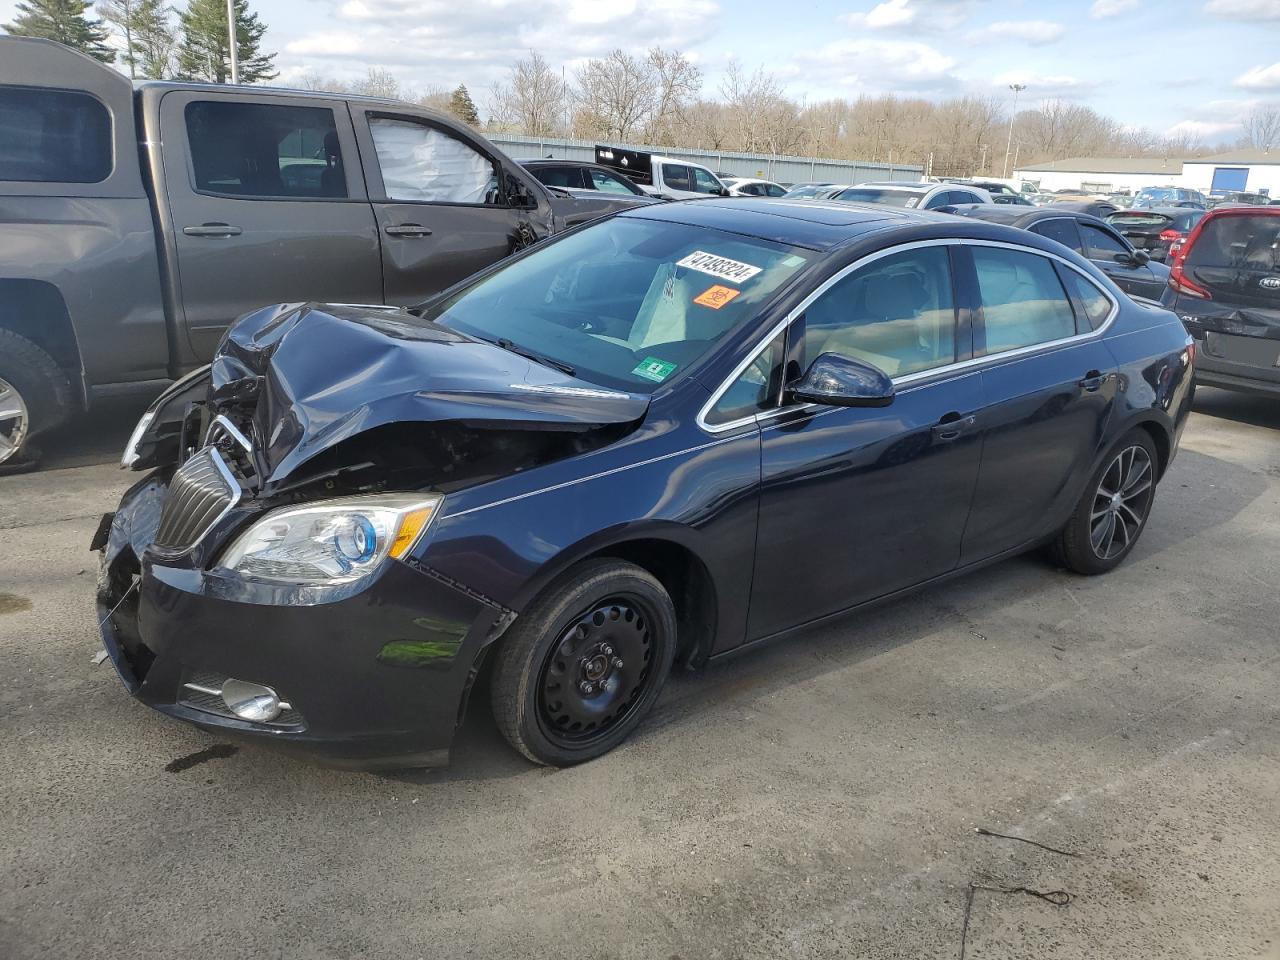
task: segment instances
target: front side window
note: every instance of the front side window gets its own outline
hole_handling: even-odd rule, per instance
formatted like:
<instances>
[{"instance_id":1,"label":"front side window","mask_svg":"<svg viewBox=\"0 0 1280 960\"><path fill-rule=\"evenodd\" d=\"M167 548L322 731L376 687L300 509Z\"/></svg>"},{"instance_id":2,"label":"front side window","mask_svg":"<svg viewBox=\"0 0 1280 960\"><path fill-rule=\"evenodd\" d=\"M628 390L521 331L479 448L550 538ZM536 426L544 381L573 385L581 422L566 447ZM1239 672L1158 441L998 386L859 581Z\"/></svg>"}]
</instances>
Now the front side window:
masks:
<instances>
[{"instance_id":1,"label":"front side window","mask_svg":"<svg viewBox=\"0 0 1280 960\"><path fill-rule=\"evenodd\" d=\"M617 194L631 195L642 194L639 190L630 186L618 177L606 171L591 169L589 173L591 184L594 188L600 191Z\"/></svg>"},{"instance_id":2,"label":"front side window","mask_svg":"<svg viewBox=\"0 0 1280 960\"><path fill-rule=\"evenodd\" d=\"M1054 218L1035 223L1030 227L1031 231L1049 239L1056 241L1078 252L1082 249L1075 221L1069 218Z\"/></svg>"},{"instance_id":3,"label":"front side window","mask_svg":"<svg viewBox=\"0 0 1280 960\"><path fill-rule=\"evenodd\" d=\"M784 245L703 227L624 216L606 220L543 246L423 311L426 318L489 341L508 340L513 346L569 366L579 378L614 388L649 393L686 371L734 328L759 316L782 286L804 269L812 254Z\"/></svg>"},{"instance_id":4,"label":"front side window","mask_svg":"<svg viewBox=\"0 0 1280 960\"><path fill-rule=\"evenodd\" d=\"M346 178L333 111L329 108L226 101L195 101L186 105L185 116L196 190L204 192L256 198L342 198L347 196Z\"/></svg>"},{"instance_id":5,"label":"front side window","mask_svg":"<svg viewBox=\"0 0 1280 960\"><path fill-rule=\"evenodd\" d=\"M707 414L706 423L713 425L727 423L767 411L775 406L781 382L785 344L785 331L777 337L762 351L757 355L742 373L738 375Z\"/></svg>"},{"instance_id":6,"label":"front side window","mask_svg":"<svg viewBox=\"0 0 1280 960\"><path fill-rule=\"evenodd\" d=\"M1085 246L1086 256L1091 259L1110 261L1120 261L1128 258L1130 254L1129 250L1120 240L1110 233L1090 224L1081 224L1080 227Z\"/></svg>"},{"instance_id":7,"label":"front side window","mask_svg":"<svg viewBox=\"0 0 1280 960\"><path fill-rule=\"evenodd\" d=\"M985 321L985 354L991 354L1071 337L1076 333L1074 313L1052 262L1043 256L1004 248L975 246L972 250Z\"/></svg>"},{"instance_id":8,"label":"front side window","mask_svg":"<svg viewBox=\"0 0 1280 960\"><path fill-rule=\"evenodd\" d=\"M662 167L664 184L669 188L693 192L695 188L691 169L685 165L665 164Z\"/></svg>"},{"instance_id":9,"label":"front side window","mask_svg":"<svg viewBox=\"0 0 1280 960\"><path fill-rule=\"evenodd\" d=\"M942 246L915 249L883 257L847 275L805 309L804 363L809 364L822 353L833 352L869 363L892 378L950 364L955 361L955 316L948 251Z\"/></svg>"},{"instance_id":10,"label":"front side window","mask_svg":"<svg viewBox=\"0 0 1280 960\"><path fill-rule=\"evenodd\" d=\"M785 195L786 191L779 185L775 184L769 184L764 186L764 194L771 198L779 198Z\"/></svg>"},{"instance_id":11,"label":"front side window","mask_svg":"<svg viewBox=\"0 0 1280 960\"><path fill-rule=\"evenodd\" d=\"M0 85L0 180L54 183L96 183L106 179L113 169L113 153L111 119L105 105L87 94L38 88Z\"/></svg>"},{"instance_id":12,"label":"front side window","mask_svg":"<svg viewBox=\"0 0 1280 960\"><path fill-rule=\"evenodd\" d=\"M715 195L719 195L722 187L716 178L708 171L701 168L693 167L692 170L695 184L694 189L700 193Z\"/></svg>"},{"instance_id":13,"label":"front side window","mask_svg":"<svg viewBox=\"0 0 1280 960\"><path fill-rule=\"evenodd\" d=\"M424 123L372 116L369 121L386 197L391 200L461 204L496 203L495 166L491 160L462 141Z\"/></svg>"}]
</instances>

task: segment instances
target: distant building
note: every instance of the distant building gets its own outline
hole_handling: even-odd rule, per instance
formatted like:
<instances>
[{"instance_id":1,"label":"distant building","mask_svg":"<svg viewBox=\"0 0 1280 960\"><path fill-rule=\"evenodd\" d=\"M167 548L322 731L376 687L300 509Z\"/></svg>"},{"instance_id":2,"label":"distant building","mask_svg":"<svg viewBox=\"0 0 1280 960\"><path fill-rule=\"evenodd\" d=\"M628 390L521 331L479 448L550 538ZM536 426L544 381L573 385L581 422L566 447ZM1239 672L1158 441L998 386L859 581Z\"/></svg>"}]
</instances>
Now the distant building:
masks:
<instances>
[{"instance_id":1,"label":"distant building","mask_svg":"<svg viewBox=\"0 0 1280 960\"><path fill-rule=\"evenodd\" d=\"M1182 185L1184 161L1178 159L1081 157L1017 167L1015 177L1038 182L1042 192L1052 192L1062 189L1077 189L1093 193L1103 193L1120 191L1133 192L1147 186Z\"/></svg>"},{"instance_id":2,"label":"distant building","mask_svg":"<svg viewBox=\"0 0 1280 960\"><path fill-rule=\"evenodd\" d=\"M1092 193L1121 191L1132 192L1147 186L1176 186L1199 190L1207 195L1211 192L1245 191L1266 193L1280 198L1280 150L1241 149L1211 156L1183 159L1082 157L1018 167L1014 176L1039 183L1041 191L1052 192L1062 189L1077 189Z\"/></svg>"},{"instance_id":3,"label":"distant building","mask_svg":"<svg viewBox=\"0 0 1280 960\"><path fill-rule=\"evenodd\" d=\"M1244 191L1267 193L1271 196L1280 198L1280 150L1241 149L1207 157L1184 160L1181 185L1206 192Z\"/></svg>"}]
</instances>

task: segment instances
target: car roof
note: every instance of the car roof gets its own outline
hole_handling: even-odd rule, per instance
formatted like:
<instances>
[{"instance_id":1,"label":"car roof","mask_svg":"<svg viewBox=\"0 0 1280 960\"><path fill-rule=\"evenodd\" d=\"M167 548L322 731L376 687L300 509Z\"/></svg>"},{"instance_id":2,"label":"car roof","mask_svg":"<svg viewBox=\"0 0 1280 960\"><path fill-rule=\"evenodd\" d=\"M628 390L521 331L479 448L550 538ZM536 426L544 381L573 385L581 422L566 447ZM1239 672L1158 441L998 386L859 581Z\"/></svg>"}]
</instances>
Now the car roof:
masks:
<instances>
[{"instance_id":1,"label":"car roof","mask_svg":"<svg viewBox=\"0 0 1280 960\"><path fill-rule=\"evenodd\" d=\"M1082 211L1059 206L1029 208L1021 206L990 204L973 204L957 208L957 214L963 216L1020 228L1025 228L1032 224L1051 219L1069 218L1091 223L1105 223L1100 218Z\"/></svg>"},{"instance_id":2,"label":"car roof","mask_svg":"<svg viewBox=\"0 0 1280 960\"><path fill-rule=\"evenodd\" d=\"M622 212L617 216L667 221L734 232L776 242L818 250L829 250L886 226L905 226L912 223L933 224L951 219L949 215L867 204L742 197L729 199L703 199L674 202Z\"/></svg>"}]
</instances>

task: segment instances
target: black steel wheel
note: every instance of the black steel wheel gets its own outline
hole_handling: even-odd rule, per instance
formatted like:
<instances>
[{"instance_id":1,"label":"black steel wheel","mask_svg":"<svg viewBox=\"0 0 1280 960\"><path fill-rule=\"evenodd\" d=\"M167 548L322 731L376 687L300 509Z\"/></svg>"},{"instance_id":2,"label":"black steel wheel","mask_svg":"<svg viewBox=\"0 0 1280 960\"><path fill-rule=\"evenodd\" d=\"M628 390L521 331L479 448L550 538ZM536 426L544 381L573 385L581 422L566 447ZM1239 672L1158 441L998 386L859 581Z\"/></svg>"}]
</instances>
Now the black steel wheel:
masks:
<instances>
[{"instance_id":1,"label":"black steel wheel","mask_svg":"<svg viewBox=\"0 0 1280 960\"><path fill-rule=\"evenodd\" d=\"M1151 438L1144 430L1134 430L1124 436L1109 452L1092 478L1072 516L1060 532L1053 548L1061 564L1076 572L1090 575L1106 572L1118 565L1132 549L1145 526L1154 498L1158 476L1158 456Z\"/></svg>"},{"instance_id":2,"label":"black steel wheel","mask_svg":"<svg viewBox=\"0 0 1280 960\"><path fill-rule=\"evenodd\" d=\"M596 560L570 571L515 621L498 649L492 682L494 716L501 730L514 746L535 762L558 766L577 764L605 753L626 738L653 705L669 671L676 645L675 609L663 586L639 566L616 560Z\"/></svg>"}]
</instances>

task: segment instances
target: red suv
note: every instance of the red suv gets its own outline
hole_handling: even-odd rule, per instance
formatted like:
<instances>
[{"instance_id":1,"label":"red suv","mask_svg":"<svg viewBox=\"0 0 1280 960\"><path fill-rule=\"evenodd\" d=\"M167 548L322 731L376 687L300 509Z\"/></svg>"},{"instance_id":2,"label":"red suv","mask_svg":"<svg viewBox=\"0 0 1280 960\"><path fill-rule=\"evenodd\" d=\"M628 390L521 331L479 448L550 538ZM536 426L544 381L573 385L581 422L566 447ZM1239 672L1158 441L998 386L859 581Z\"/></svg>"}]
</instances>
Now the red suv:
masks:
<instances>
[{"instance_id":1,"label":"red suv","mask_svg":"<svg viewBox=\"0 0 1280 960\"><path fill-rule=\"evenodd\" d=\"M1208 212L1183 243L1171 250L1170 277L1161 304L1176 312L1198 344L1197 381L1201 384L1280 397L1280 208L1252 207L1219 209Z\"/></svg>"}]
</instances>

